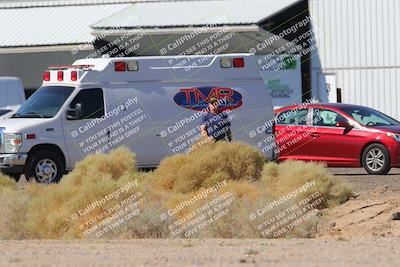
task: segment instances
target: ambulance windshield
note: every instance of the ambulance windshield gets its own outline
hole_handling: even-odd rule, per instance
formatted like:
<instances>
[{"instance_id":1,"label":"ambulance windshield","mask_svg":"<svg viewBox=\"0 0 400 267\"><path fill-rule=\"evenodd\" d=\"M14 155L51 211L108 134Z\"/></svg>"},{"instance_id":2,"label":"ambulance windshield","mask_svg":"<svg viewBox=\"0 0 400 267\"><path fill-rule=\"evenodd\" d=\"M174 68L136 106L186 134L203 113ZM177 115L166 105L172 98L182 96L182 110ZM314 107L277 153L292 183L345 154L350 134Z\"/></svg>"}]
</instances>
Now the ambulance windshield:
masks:
<instances>
[{"instance_id":1,"label":"ambulance windshield","mask_svg":"<svg viewBox=\"0 0 400 267\"><path fill-rule=\"evenodd\" d=\"M67 86L47 86L39 88L26 102L24 102L21 106L17 112L11 118L51 118L55 116L68 98L71 94L75 88Z\"/></svg>"}]
</instances>

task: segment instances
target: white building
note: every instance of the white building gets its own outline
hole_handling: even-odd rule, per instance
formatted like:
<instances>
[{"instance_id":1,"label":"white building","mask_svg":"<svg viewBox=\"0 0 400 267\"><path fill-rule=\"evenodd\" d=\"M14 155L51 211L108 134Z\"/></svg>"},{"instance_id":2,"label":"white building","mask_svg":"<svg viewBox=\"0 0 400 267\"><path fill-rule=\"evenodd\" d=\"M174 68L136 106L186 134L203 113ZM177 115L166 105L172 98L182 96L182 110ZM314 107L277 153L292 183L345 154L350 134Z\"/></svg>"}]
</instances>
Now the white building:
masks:
<instances>
[{"instance_id":1,"label":"white building","mask_svg":"<svg viewBox=\"0 0 400 267\"><path fill-rule=\"evenodd\" d=\"M342 102L365 105L375 108L400 120L400 94L399 90L400 74L400 55L398 51L400 40L400 34L397 27L400 23L400 0L309 0L309 8L316 29L318 49L312 57L312 67L313 95L326 101L326 91L324 87L324 78L334 88L340 88L342 92Z\"/></svg>"}]
</instances>

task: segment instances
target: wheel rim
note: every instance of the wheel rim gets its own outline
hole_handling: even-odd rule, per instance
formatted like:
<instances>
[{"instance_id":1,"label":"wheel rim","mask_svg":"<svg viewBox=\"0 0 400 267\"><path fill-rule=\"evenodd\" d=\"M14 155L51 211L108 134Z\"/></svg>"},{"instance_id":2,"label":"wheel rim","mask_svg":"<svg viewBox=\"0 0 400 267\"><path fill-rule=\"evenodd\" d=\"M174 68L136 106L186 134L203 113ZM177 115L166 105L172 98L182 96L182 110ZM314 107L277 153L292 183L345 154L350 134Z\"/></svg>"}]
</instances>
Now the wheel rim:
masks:
<instances>
[{"instance_id":1,"label":"wheel rim","mask_svg":"<svg viewBox=\"0 0 400 267\"><path fill-rule=\"evenodd\" d=\"M37 164L35 169L35 173L39 183L50 183L54 182L55 178L57 175L57 166L55 162L53 160L49 159L41 159Z\"/></svg>"},{"instance_id":2,"label":"wheel rim","mask_svg":"<svg viewBox=\"0 0 400 267\"><path fill-rule=\"evenodd\" d=\"M385 156L381 150L377 148L373 148L375 149L372 149L367 153L366 160L367 167L372 171L377 172L375 171L379 171L384 167L385 163Z\"/></svg>"}]
</instances>

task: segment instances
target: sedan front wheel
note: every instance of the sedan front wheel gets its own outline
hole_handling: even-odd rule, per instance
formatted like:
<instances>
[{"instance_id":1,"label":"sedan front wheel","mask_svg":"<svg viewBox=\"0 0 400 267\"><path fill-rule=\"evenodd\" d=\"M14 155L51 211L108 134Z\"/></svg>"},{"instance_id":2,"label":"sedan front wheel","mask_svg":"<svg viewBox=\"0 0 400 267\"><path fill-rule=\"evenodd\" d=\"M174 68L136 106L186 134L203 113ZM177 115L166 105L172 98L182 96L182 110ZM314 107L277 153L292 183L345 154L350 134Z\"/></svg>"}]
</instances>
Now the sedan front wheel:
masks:
<instances>
[{"instance_id":1,"label":"sedan front wheel","mask_svg":"<svg viewBox=\"0 0 400 267\"><path fill-rule=\"evenodd\" d=\"M380 144L370 144L364 151L362 157L362 163L364 168L369 174L376 175L383 175L387 174L390 170L391 169L390 164L390 157L388 151L384 145Z\"/></svg>"}]
</instances>

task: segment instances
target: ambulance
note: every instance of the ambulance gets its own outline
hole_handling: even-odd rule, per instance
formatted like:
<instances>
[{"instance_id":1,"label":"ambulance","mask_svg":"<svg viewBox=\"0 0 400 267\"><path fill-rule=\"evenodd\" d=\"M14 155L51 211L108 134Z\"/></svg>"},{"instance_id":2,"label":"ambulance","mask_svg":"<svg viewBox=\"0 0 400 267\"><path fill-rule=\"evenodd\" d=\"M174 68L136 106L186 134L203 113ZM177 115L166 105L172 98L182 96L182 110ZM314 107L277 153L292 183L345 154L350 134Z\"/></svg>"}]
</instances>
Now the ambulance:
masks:
<instances>
[{"instance_id":1,"label":"ambulance","mask_svg":"<svg viewBox=\"0 0 400 267\"><path fill-rule=\"evenodd\" d=\"M0 169L18 180L22 173L28 178L32 178L41 183L53 183L59 181L63 174L73 169L76 163L89 154L106 153L120 146L126 146L136 154L138 168L156 167L164 157L178 153L189 153L193 145L199 140L202 118L207 112L207 101L211 98L218 98L220 111L225 111L230 121L233 140L249 143L261 149L267 158L272 158L272 151L264 148L274 142L272 133L273 127L268 123L274 117L270 94L266 88L253 55L249 54L228 54L224 55L153 57L100 58L78 60L69 66L51 66L44 72L42 85L20 108L10 119L0 122Z\"/></svg>"}]
</instances>

